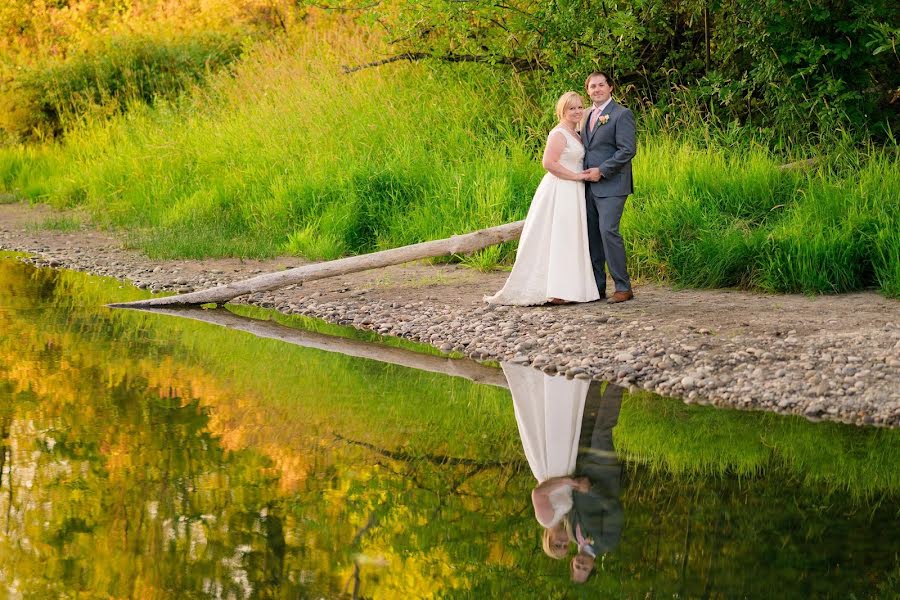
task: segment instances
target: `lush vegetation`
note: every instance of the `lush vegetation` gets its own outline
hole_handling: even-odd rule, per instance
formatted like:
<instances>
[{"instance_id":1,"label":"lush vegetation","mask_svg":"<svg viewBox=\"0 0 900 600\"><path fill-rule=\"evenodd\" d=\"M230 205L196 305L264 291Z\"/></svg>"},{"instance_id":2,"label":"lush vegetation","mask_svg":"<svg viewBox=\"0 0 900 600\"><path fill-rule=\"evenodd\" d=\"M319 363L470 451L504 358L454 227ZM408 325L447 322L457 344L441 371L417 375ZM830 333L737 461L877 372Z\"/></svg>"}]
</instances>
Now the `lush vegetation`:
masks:
<instances>
[{"instance_id":1,"label":"lush vegetation","mask_svg":"<svg viewBox=\"0 0 900 600\"><path fill-rule=\"evenodd\" d=\"M523 0L500 3L489 0L425 0L421 2L378 2L361 17L377 20L388 29L394 55L428 55L443 60L481 61L512 65L519 70L549 72L556 88L570 87L598 66L612 71L623 91L642 104L653 105L673 120L681 120L686 112L700 111L704 120L721 125L735 121L761 130L773 145L809 141L834 129L867 130L884 135L898 123L894 103L899 85L897 43L900 34L895 3L888 0L830 0L822 3L803 0L737 0L730 2L643 0L626 4L594 1L550 2ZM333 7L347 4L340 0L332 0ZM556 98L546 93L545 102Z\"/></svg>"},{"instance_id":2,"label":"lush vegetation","mask_svg":"<svg viewBox=\"0 0 900 600\"><path fill-rule=\"evenodd\" d=\"M288 345L200 323L133 311L109 311L102 304L134 298L145 293L74 273L36 270L11 260L0 261L0 357L0 580L23 596L72 595L155 598L212 595L210 589L236 597L332 597L351 584L359 567L361 595L390 598L410 592L439 597L499 597L530 590L537 597L638 597L651 588L661 595L765 597L775 584L790 597L893 597L899 584L897 557L888 551L898 534L900 431L810 423L802 419L685 405L640 393L626 395L613 437L627 470L621 496L627 522L620 546L603 560L603 569L581 590L568 584L566 564L544 557L528 498L534 482L523 456L509 395L499 388Z\"/></svg>"},{"instance_id":3,"label":"lush vegetation","mask_svg":"<svg viewBox=\"0 0 900 600\"><path fill-rule=\"evenodd\" d=\"M92 53L86 53L63 63L31 69L18 76L0 98L6 104L0 110L5 120L1 125L10 137L32 139L51 139L61 134L65 127L73 127L86 118L101 118L126 110L129 105L136 103L149 104L161 98L174 98L183 90L203 80L210 71L217 70L237 58L240 52L240 40L232 36L203 34L181 39L164 39L141 37L127 37L109 40L105 47Z\"/></svg>"},{"instance_id":4,"label":"lush vegetation","mask_svg":"<svg viewBox=\"0 0 900 600\"><path fill-rule=\"evenodd\" d=\"M124 111L131 103L150 103L160 98L171 98L237 58L244 43L277 30L285 30L303 15L283 0L129 0L95 2L90 0L6 0L0 8L0 141L39 140L52 139L87 116L102 118Z\"/></svg>"},{"instance_id":5,"label":"lush vegetation","mask_svg":"<svg viewBox=\"0 0 900 600\"><path fill-rule=\"evenodd\" d=\"M643 278L702 287L738 286L784 292L829 293L876 287L891 298L900 295L900 168L888 110L896 58L887 3L816 8L791 2L706 7L701 3L642 3L631 9L610 8L601 20L584 6L524 2L501 6L436 0L415 5L385 2L351 13L380 27L371 29L278 3L263 21L280 34L275 41L246 43L237 63L237 37L219 19L156 43L130 38L121 44L84 41L60 63L36 63L14 79L26 116L15 121L22 130L45 136L66 130L60 141L0 148L0 188L62 208L81 207L94 226L122 229L132 245L155 257L262 256L290 253L325 259L442 237L522 218L542 173L537 160L552 120L552 100L565 88L580 88L582 74L600 63L620 74L619 96L640 113L639 153L635 161L637 189L622 220L632 271ZM486 269L512 259L513 245L491 248L464 260ZM381 56L435 57L425 62L398 61L345 74L341 67ZM109 24L139 19L133 9L90 31L120 31ZM811 168L782 170L782 163L814 157ZM854 44L832 34L834 23Z\"/></svg>"}]
</instances>

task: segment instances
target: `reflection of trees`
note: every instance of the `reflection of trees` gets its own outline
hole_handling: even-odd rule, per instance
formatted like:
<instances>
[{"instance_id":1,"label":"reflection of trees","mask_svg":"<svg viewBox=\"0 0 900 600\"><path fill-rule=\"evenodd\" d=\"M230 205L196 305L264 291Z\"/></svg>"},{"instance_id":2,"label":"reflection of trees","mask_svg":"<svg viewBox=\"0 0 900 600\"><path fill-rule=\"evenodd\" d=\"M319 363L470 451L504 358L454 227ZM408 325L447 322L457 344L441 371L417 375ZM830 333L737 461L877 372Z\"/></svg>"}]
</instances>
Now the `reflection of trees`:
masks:
<instances>
[{"instance_id":1,"label":"reflection of trees","mask_svg":"<svg viewBox=\"0 0 900 600\"><path fill-rule=\"evenodd\" d=\"M2 403L0 406L0 494L2 494L4 487L4 475L7 471L8 467L11 463L10 430L13 419L13 407L11 403ZM12 495L13 491L13 486L11 482L11 476L12 470L9 466L9 475L6 482L7 496L6 502L7 506L5 534L9 535L10 512L14 499ZM10 391L10 387L6 381L0 381L0 387L4 388L0 394L0 398L11 396Z\"/></svg>"},{"instance_id":2,"label":"reflection of trees","mask_svg":"<svg viewBox=\"0 0 900 600\"><path fill-rule=\"evenodd\" d=\"M233 453L227 457L205 429L207 417L196 401L186 402L177 397L162 397L139 377L111 389L105 399L93 393L96 420L86 420L73 410L55 410L53 397L41 398L39 411L23 411L13 428L10 473L21 473L9 486L7 529L0 552L13 562L16 575L22 578L20 590L41 596L53 591L101 590L117 596L142 597L200 591L211 584L226 595L247 596L242 577L261 589L277 567L277 526L259 516L261 508L270 501L272 475L266 473L267 462L252 453ZM230 497L232 485L243 490L238 499Z\"/></svg>"},{"instance_id":3,"label":"reflection of trees","mask_svg":"<svg viewBox=\"0 0 900 600\"><path fill-rule=\"evenodd\" d=\"M146 597L226 595L267 597L334 596L344 590L368 597L425 596L496 597L527 589L542 597L560 594L567 568L543 556L527 496L533 483L522 456L507 395L466 383L305 351L213 329L134 313L107 313L90 307L103 301L71 300L70 294L100 294L73 275L53 275L64 303L61 309L39 274L0 265L0 306L10 306L3 295L14 289L21 301L36 280L46 301L38 327L33 313L0 312L0 408L0 574L14 572L24 595L40 597L75 591L98 595ZM754 596L779 586L788 595L849 595L855 580L876 583L897 564L881 550L897 537L896 496L884 491L869 512L834 486L807 479L786 456L799 457L798 444L776 456L769 446L820 439L802 428L773 437L780 424L767 421L768 447L752 436L754 414L732 419L688 407L666 417L638 396L624 403L616 440L643 460L628 463L623 498L627 520L622 542L584 592L632 598L652 589L658 596ZM736 441L711 446L718 453L745 451L754 469L710 468L713 459L686 433L700 421ZM667 451L695 464L677 471L666 467ZM890 458L890 437L882 437L882 455ZM639 454L656 443L663 449L650 457ZM853 434L837 433L833 444L845 443Z\"/></svg>"}]
</instances>

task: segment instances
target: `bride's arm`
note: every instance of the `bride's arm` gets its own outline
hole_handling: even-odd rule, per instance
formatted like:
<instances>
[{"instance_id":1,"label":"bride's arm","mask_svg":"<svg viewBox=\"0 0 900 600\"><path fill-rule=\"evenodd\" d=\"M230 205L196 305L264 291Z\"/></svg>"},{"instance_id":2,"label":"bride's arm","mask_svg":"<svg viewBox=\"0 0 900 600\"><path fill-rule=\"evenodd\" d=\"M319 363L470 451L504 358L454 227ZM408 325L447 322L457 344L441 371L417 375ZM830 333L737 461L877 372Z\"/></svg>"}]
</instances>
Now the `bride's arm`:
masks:
<instances>
[{"instance_id":1,"label":"bride's arm","mask_svg":"<svg viewBox=\"0 0 900 600\"><path fill-rule=\"evenodd\" d=\"M575 478L568 476L563 476L559 477L553 477L546 480L535 487L533 492L538 492L548 494L559 487L566 486L572 487L580 490L581 492L583 487L589 486L588 478L582 477Z\"/></svg>"},{"instance_id":2,"label":"bride's arm","mask_svg":"<svg viewBox=\"0 0 900 600\"><path fill-rule=\"evenodd\" d=\"M531 497L536 520L540 523L545 523L551 520L555 511L550 501L548 492L545 490L538 490L536 487L532 492Z\"/></svg>"},{"instance_id":3,"label":"bride's arm","mask_svg":"<svg viewBox=\"0 0 900 600\"><path fill-rule=\"evenodd\" d=\"M583 172L574 172L561 165L559 161L567 143L564 133L555 130L548 138L542 161L542 165L544 169L561 179L579 181L584 181L586 176Z\"/></svg>"},{"instance_id":4,"label":"bride's arm","mask_svg":"<svg viewBox=\"0 0 900 600\"><path fill-rule=\"evenodd\" d=\"M550 500L550 496L552 492L560 488L566 487L576 489L580 491L587 491L584 478L575 479L571 477L554 477L541 483L533 489L531 495L535 516L538 521L542 523L548 522L553 516L555 510Z\"/></svg>"}]
</instances>

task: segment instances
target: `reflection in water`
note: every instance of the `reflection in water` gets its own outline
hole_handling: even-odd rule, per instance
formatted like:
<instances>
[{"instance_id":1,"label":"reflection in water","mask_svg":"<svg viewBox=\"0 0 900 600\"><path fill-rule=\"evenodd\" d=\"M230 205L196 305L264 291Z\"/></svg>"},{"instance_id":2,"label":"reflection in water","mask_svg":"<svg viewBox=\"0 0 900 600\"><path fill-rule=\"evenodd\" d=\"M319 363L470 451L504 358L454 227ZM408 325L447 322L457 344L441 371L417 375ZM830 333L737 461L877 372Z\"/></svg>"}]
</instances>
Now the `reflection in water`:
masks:
<instances>
[{"instance_id":1,"label":"reflection in water","mask_svg":"<svg viewBox=\"0 0 900 600\"><path fill-rule=\"evenodd\" d=\"M622 469L615 452L613 441L613 429L618 421L624 389L619 386L606 384L602 392L599 383L594 382L589 390L584 415L575 470L575 476L587 480L588 489L574 491L574 506L566 521L570 537L577 545L578 551L571 564L573 581L584 583L593 570L598 555L611 552L618 546L622 533L624 517L620 494L620 484Z\"/></svg>"},{"instance_id":2,"label":"reflection in water","mask_svg":"<svg viewBox=\"0 0 900 600\"><path fill-rule=\"evenodd\" d=\"M607 513L601 533L590 533L596 553L606 554L584 586L569 585L569 561L550 561L540 550L531 493L539 484L538 461L524 460L515 411L506 389L288 344L197 322L101 308L107 302L133 299L143 292L79 274L41 270L0 259L0 597L239 598L373 597L645 597L771 598L773 588L786 597L897 597L900 587L896 542L900 537L900 432L807 423L800 419L689 406L640 393L624 393L616 422L609 387L585 389L583 408L555 414L581 417L552 439L569 439L545 464L568 464L576 447L574 481L585 475ZM603 446L612 426L620 467L585 460ZM616 496L625 515L621 527L613 526ZM615 468L623 470L621 490L613 486ZM581 492L575 491L570 515L577 511ZM601 405L592 418L592 398Z\"/></svg>"},{"instance_id":3,"label":"reflection in water","mask_svg":"<svg viewBox=\"0 0 900 600\"><path fill-rule=\"evenodd\" d=\"M537 484L531 494L535 518L542 527L542 548L550 558L561 559L567 555L569 547L569 536L565 528L565 517L573 508L572 488L586 486L574 478L579 446L579 437L586 397L590 383L582 380L548 376L536 369L504 362L501 366L506 377L513 401L517 424L525 455Z\"/></svg>"},{"instance_id":4,"label":"reflection in water","mask_svg":"<svg viewBox=\"0 0 900 600\"><path fill-rule=\"evenodd\" d=\"M583 584L593 570L598 555L614 551L621 537L624 517L620 494L622 470L614 449L613 430L618 420L624 389L616 385L549 375L530 367L503 363L502 367L511 391L524 452L538 485L532 491L531 496L536 520L543 527L542 544L544 552L553 559L562 559L568 555L570 542L577 547L571 562L572 580Z\"/></svg>"}]
</instances>

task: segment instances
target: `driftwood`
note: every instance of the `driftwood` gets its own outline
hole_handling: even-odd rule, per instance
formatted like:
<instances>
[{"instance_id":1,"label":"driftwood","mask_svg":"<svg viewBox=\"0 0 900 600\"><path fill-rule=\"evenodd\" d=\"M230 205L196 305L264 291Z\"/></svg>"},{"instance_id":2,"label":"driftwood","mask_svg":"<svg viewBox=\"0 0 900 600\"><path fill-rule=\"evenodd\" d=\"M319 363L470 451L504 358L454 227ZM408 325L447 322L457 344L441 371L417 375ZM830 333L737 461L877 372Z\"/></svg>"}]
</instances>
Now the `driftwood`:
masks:
<instances>
[{"instance_id":1,"label":"driftwood","mask_svg":"<svg viewBox=\"0 0 900 600\"><path fill-rule=\"evenodd\" d=\"M506 378L500 369L482 365L474 361L453 359L418 353L413 351L292 328L270 321L245 318L223 309L209 310L194 308L157 308L145 310L154 314L163 314L196 320L250 333L258 337L278 340L300 346L332 352L455 377L461 377L475 382L508 389Z\"/></svg>"},{"instance_id":2,"label":"driftwood","mask_svg":"<svg viewBox=\"0 0 900 600\"><path fill-rule=\"evenodd\" d=\"M241 295L272 290L309 281L404 263L424 258L470 253L500 243L520 239L525 220L446 238L358 256L349 257L321 263L317 263L282 271L263 275L213 288L183 294L108 305L119 308L147 308L165 306L199 305L211 303L223 303Z\"/></svg>"}]
</instances>

